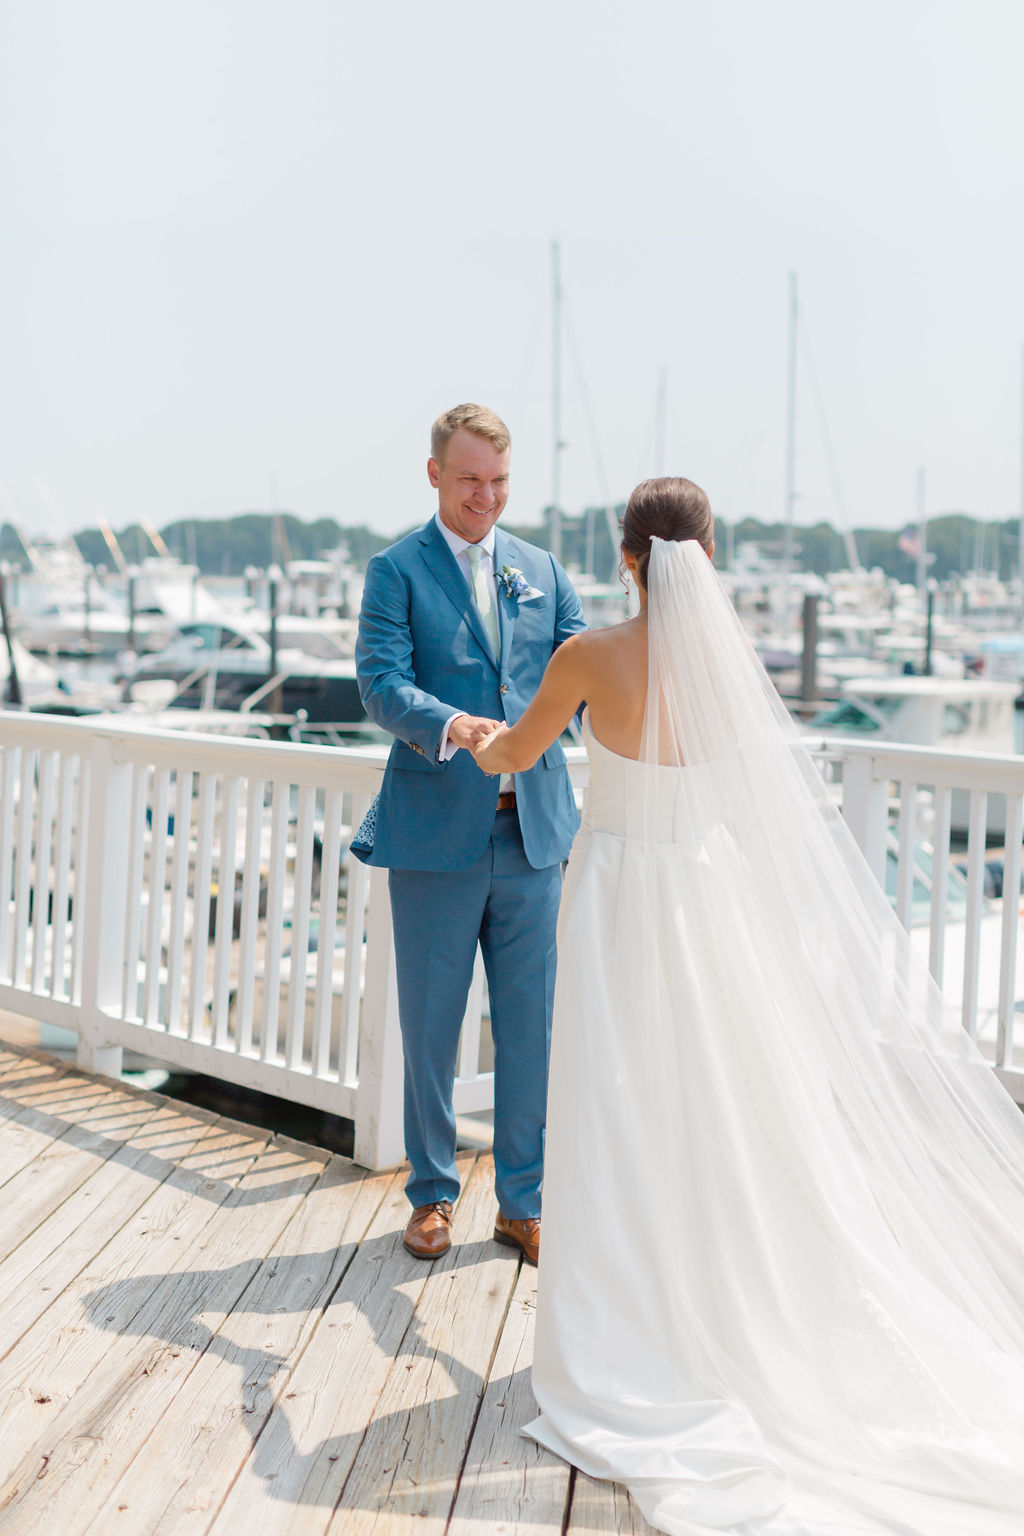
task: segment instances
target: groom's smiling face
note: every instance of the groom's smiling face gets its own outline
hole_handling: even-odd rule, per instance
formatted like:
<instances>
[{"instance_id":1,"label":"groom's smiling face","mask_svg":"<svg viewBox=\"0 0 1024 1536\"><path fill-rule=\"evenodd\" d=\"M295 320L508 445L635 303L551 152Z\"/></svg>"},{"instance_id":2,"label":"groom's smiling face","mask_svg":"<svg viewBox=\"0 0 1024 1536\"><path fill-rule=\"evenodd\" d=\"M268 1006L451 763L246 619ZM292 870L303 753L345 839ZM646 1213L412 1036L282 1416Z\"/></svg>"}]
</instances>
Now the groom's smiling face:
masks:
<instances>
[{"instance_id":1,"label":"groom's smiling face","mask_svg":"<svg viewBox=\"0 0 1024 1536\"><path fill-rule=\"evenodd\" d=\"M428 462L428 479L438 492L440 517L445 526L470 543L476 543L483 539L500 516L508 497L510 450L499 451L490 441L460 427L450 437L442 461L431 458Z\"/></svg>"}]
</instances>

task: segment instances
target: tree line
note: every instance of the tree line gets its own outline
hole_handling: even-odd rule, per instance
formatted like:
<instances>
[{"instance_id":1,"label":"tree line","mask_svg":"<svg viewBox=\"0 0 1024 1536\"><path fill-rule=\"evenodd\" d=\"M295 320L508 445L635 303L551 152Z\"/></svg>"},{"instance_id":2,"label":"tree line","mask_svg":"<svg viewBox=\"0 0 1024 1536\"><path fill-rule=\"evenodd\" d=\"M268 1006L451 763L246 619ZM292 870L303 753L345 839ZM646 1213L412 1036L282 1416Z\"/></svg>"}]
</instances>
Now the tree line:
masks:
<instances>
[{"instance_id":1,"label":"tree line","mask_svg":"<svg viewBox=\"0 0 1024 1536\"><path fill-rule=\"evenodd\" d=\"M362 524L345 527L330 517L306 522L293 513L246 512L220 519L189 519L172 522L158 531L172 554L198 567L205 575L242 576L249 566L261 569L293 559L316 559L343 546L356 569L364 569L371 556L400 537L381 534ZM985 570L1007 579L1018 571L1019 520L986 523L964 512L939 515L927 524L928 574L940 581L969 570ZM569 569L583 570L590 563L598 580L615 580L618 567L618 553L605 508L594 508L578 516L561 516L561 558ZM879 566L888 577L913 582L918 568L915 554L899 547L903 529L857 528L853 534L860 564L869 569ZM827 522L794 529L794 551L797 567L822 575L849 565L843 535ZM744 543L754 543L767 555L782 553L784 526L745 516L732 523L717 518L716 564L723 569ZM154 546L140 524L132 524L115 534L126 559L135 563L154 553ZM110 552L99 529L85 529L73 536L84 559L95 567L112 565ZM504 529L544 548L552 547L552 511L546 508L539 526L502 523ZM0 525L0 558L26 566L25 551L13 526ZM623 503L613 510L616 525L624 512Z\"/></svg>"}]
</instances>

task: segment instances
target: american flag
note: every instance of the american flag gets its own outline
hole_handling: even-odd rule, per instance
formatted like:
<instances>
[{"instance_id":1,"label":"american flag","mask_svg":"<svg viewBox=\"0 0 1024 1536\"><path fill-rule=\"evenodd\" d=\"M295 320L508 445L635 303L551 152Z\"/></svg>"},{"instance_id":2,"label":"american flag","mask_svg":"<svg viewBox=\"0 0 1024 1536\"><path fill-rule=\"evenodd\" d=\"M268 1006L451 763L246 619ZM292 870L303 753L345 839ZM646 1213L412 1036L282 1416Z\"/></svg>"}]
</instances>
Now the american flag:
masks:
<instances>
[{"instance_id":1,"label":"american flag","mask_svg":"<svg viewBox=\"0 0 1024 1536\"><path fill-rule=\"evenodd\" d=\"M920 559L924 546L918 528L914 525L907 525L899 535L897 542L898 549L912 559Z\"/></svg>"}]
</instances>

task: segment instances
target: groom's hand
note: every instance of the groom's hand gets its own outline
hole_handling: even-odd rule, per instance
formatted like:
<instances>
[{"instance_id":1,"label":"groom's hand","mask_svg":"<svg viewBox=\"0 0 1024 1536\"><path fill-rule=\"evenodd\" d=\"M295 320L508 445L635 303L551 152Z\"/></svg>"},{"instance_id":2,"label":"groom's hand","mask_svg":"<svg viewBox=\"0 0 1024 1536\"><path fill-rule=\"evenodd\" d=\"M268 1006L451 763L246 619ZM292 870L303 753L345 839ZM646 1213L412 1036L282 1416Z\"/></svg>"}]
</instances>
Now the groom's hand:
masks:
<instances>
[{"instance_id":1,"label":"groom's hand","mask_svg":"<svg viewBox=\"0 0 1024 1536\"><path fill-rule=\"evenodd\" d=\"M477 743L493 733L501 722L489 718L461 715L452 721L448 734L448 740L456 746L472 751Z\"/></svg>"},{"instance_id":2,"label":"groom's hand","mask_svg":"<svg viewBox=\"0 0 1024 1536\"><path fill-rule=\"evenodd\" d=\"M495 766L492 760L494 755L493 749L495 745L503 736L507 735L509 728L506 722L494 722L491 730L477 742L473 749L473 755L477 765L490 777L499 777L501 769Z\"/></svg>"}]
</instances>

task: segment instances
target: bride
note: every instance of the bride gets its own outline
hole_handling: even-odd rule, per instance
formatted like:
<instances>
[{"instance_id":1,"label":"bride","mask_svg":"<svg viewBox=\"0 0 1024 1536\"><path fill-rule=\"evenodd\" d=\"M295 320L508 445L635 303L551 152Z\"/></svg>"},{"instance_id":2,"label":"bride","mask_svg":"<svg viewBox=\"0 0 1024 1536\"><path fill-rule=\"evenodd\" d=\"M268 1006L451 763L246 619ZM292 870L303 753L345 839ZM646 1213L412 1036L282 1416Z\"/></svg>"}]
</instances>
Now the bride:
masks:
<instances>
[{"instance_id":1,"label":"bride","mask_svg":"<svg viewBox=\"0 0 1024 1536\"><path fill-rule=\"evenodd\" d=\"M474 754L489 774L527 769L587 700L588 802L568 868L560 919L534 1376L540 1416L526 1432L589 1475L624 1483L653 1527L678 1536L1019 1536L1024 1526L1024 1120L943 1002L863 860L743 633L712 568L712 517L705 494L685 479L656 479L637 487L624 514L622 555L640 590L641 614L620 627L571 637L554 655L536 698L516 726L498 728Z\"/></svg>"}]
</instances>

